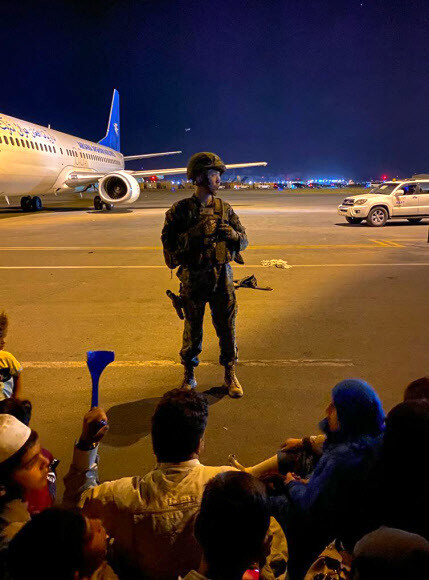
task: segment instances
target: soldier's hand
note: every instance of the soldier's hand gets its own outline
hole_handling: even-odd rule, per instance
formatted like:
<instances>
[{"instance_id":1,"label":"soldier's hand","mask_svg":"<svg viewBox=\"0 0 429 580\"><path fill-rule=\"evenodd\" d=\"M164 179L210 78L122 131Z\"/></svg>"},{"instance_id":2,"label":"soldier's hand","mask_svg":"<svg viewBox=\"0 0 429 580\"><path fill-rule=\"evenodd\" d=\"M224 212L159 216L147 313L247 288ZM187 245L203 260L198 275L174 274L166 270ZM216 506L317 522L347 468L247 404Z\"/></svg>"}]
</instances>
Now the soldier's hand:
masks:
<instances>
[{"instance_id":1,"label":"soldier's hand","mask_svg":"<svg viewBox=\"0 0 429 580\"><path fill-rule=\"evenodd\" d=\"M194 238L208 237L211 236L215 233L217 225L216 220L207 217L195 226L189 230L189 235Z\"/></svg>"},{"instance_id":2,"label":"soldier's hand","mask_svg":"<svg viewBox=\"0 0 429 580\"><path fill-rule=\"evenodd\" d=\"M229 225L225 223L221 223L218 228L218 231L221 238L225 240L238 241L239 237L239 234Z\"/></svg>"},{"instance_id":3,"label":"soldier's hand","mask_svg":"<svg viewBox=\"0 0 429 580\"><path fill-rule=\"evenodd\" d=\"M215 219L207 218L208 219L204 221L204 227L203 232L205 236L213 236L216 231L217 227L217 223Z\"/></svg>"}]
</instances>

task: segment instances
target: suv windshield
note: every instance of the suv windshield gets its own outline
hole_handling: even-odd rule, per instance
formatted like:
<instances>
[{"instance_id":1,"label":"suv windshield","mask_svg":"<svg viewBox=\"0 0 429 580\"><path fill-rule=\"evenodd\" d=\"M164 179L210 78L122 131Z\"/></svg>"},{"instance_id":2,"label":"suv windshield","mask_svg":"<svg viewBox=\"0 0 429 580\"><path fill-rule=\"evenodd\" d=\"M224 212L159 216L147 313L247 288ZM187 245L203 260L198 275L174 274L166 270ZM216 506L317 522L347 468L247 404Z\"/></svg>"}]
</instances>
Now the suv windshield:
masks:
<instances>
[{"instance_id":1,"label":"suv windshield","mask_svg":"<svg viewBox=\"0 0 429 580\"><path fill-rule=\"evenodd\" d=\"M369 192L372 194L389 194L400 184L395 182L396 183L383 183L377 186Z\"/></svg>"}]
</instances>

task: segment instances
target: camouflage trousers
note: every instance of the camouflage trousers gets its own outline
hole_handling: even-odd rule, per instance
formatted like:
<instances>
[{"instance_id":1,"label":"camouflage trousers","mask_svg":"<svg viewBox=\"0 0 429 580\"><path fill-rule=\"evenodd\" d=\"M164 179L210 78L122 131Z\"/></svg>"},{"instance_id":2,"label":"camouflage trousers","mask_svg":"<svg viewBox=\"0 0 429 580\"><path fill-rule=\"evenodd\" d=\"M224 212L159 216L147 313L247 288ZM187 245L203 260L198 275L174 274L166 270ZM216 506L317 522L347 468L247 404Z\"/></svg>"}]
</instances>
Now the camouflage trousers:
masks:
<instances>
[{"instance_id":1,"label":"camouflage trousers","mask_svg":"<svg viewBox=\"0 0 429 580\"><path fill-rule=\"evenodd\" d=\"M185 318L182 347L180 351L182 365L194 367L199 365L199 356L202 350L203 330L203 321L207 302L210 307L213 325L219 340L220 350L220 356L219 360L221 365L233 364L237 358L237 353L235 327L235 322L237 311L237 304L233 282L232 267L228 264L195 270L181 267L177 274L181 282L180 289L180 295Z\"/></svg>"}]
</instances>

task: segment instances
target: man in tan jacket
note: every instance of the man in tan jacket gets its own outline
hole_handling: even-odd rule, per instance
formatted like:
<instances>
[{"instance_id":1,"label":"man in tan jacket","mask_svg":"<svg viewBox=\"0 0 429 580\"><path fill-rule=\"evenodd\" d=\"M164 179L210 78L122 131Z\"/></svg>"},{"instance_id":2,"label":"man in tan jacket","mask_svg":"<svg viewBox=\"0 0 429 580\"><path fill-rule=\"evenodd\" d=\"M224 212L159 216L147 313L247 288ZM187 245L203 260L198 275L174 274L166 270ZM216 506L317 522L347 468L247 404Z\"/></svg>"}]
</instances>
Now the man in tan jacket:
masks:
<instances>
[{"instance_id":1,"label":"man in tan jacket","mask_svg":"<svg viewBox=\"0 0 429 580\"><path fill-rule=\"evenodd\" d=\"M229 466L210 467L202 465L198 459L204 447L204 435L208 417L208 406L205 396L193 390L174 389L163 396L152 418L152 444L158 462L154 469L145 476L129 477L98 485L97 474L97 444L107 429L103 427L96 436L91 436L91 425L101 420L108 420L103 410L94 407L85 417L82 434L75 448L72 464L65 480L66 489L64 499L66 504L78 505L84 509L86 515L101 519L109 535L114 538L114 551L120 566L119 573L123 571L125 560L129 574L132 567L134 577L142 576L152 578L171 579L186 575L191 569L198 569L202 554L201 549L194 536L194 520L199 511L201 500L206 483L220 472L235 470ZM267 536L268 548L266 562L261 562L263 578L285 578L287 565L287 546L286 539L278 523L273 518Z\"/></svg>"}]
</instances>

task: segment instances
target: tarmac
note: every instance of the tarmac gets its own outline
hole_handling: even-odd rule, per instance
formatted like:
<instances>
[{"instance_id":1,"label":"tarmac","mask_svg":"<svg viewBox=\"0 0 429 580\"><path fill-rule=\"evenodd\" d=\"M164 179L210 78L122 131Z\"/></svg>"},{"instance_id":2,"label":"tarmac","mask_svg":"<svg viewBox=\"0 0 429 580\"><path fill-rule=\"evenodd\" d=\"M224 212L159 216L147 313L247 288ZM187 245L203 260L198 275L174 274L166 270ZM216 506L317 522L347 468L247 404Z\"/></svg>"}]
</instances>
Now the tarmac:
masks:
<instances>
[{"instance_id":1,"label":"tarmac","mask_svg":"<svg viewBox=\"0 0 429 580\"><path fill-rule=\"evenodd\" d=\"M362 377L377 389L387 411L400 401L406 384L429 372L428 350L429 338L429 252L427 219L416 226L404 221L390 222L383 228L347 224L335 211L345 194L225 190L220 195L231 202L248 233L250 247L244 252L245 266L233 266L236 279L254 273L260 285L273 287L273 292L239 288L237 326L239 357L238 375L246 393L241 400L232 400L219 389L223 376L218 361L217 340L207 312L203 350L197 374L198 390L207 393L211 407L203 463L225 465L229 453L235 453L241 462L249 465L272 455L286 437L316 434L333 386L346 377ZM178 282L164 264L159 240L165 211L172 203L190 192L145 191L136 205L110 212L92 210L92 200L45 200L46 211L26 215L16 208L0 208L0 308L9 312L10 328L6 346L22 363L25 394L34 404L32 427L38 431L42 444L61 460L59 478L68 470L74 440L78 437L83 415L90 405L90 380L85 360L87 350L115 350L116 360L101 376L100 403L109 413L110 430L100 449L100 473L103 480L144 473L154 465L150 439L150 417L163 392L180 385L182 370L179 359L182 325L165 294L166 288L177 292ZM290 268L262 267L261 260L286 260Z\"/></svg>"}]
</instances>

